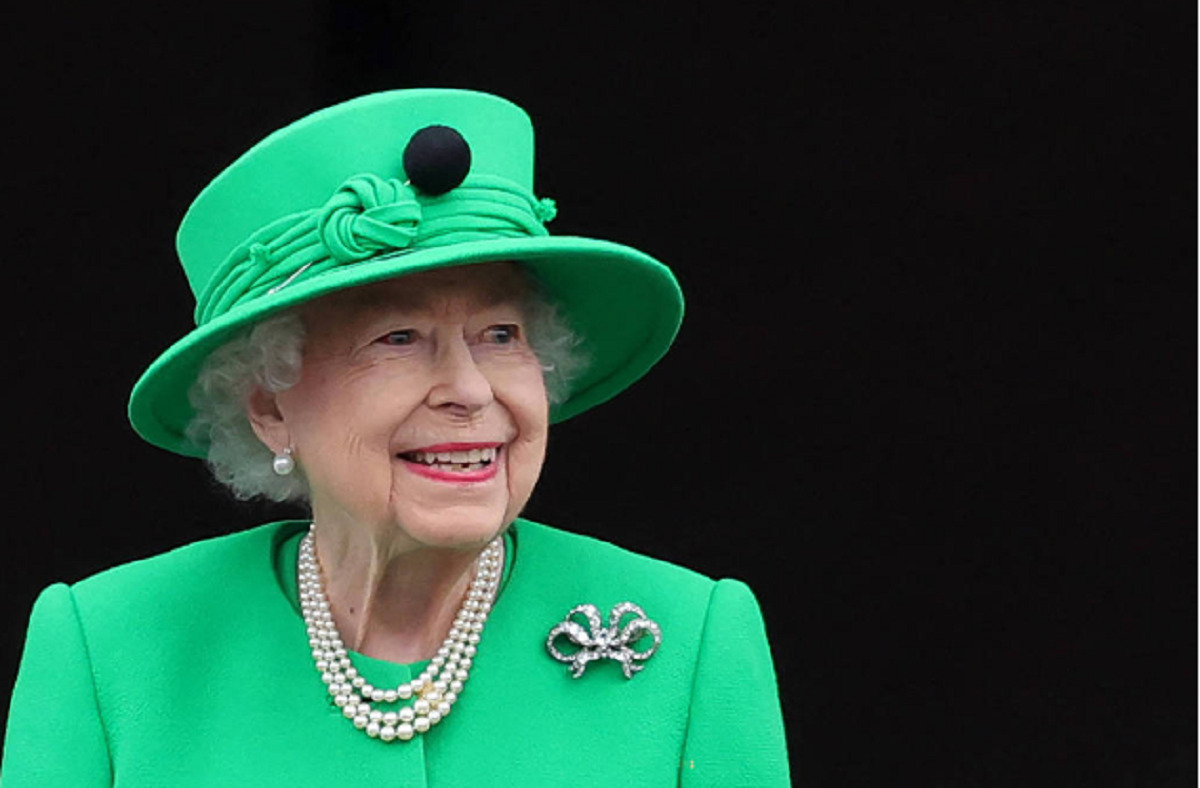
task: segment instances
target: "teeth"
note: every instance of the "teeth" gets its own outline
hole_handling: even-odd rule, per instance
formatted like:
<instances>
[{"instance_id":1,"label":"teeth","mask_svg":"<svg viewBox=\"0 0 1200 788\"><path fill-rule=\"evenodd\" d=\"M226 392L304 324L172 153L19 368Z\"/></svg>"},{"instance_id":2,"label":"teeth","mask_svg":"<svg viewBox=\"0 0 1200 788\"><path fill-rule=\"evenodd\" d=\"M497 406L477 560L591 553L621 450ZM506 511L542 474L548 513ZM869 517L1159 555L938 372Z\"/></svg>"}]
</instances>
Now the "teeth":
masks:
<instances>
[{"instance_id":1,"label":"teeth","mask_svg":"<svg viewBox=\"0 0 1200 788\"><path fill-rule=\"evenodd\" d=\"M472 466L492 462L496 459L497 450L494 446L481 449L472 449L468 451L436 452L437 453L417 451L404 455L415 461L430 465L441 465Z\"/></svg>"}]
</instances>

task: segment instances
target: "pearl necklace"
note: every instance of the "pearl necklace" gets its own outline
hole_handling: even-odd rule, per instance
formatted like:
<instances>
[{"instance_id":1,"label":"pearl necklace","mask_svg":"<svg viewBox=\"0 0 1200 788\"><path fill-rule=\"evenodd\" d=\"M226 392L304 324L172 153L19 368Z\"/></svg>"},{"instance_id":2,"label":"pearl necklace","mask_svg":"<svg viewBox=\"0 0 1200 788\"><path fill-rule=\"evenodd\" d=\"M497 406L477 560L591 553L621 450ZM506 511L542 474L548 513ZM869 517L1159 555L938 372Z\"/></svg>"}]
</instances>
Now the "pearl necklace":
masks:
<instances>
[{"instance_id":1,"label":"pearl necklace","mask_svg":"<svg viewBox=\"0 0 1200 788\"><path fill-rule=\"evenodd\" d=\"M385 741L410 740L417 734L426 732L446 717L464 689L483 629L495 598L503 565L503 542L497 538L483 550L478 559L476 574L448 635L429 664L417 678L393 688L383 689L371 686L353 665L333 621L315 550L315 523L301 542L298 561L298 581L302 611L316 668L334 703L354 726L370 737ZM412 703L393 711L382 712L372 707L372 703L394 703L412 699Z\"/></svg>"}]
</instances>

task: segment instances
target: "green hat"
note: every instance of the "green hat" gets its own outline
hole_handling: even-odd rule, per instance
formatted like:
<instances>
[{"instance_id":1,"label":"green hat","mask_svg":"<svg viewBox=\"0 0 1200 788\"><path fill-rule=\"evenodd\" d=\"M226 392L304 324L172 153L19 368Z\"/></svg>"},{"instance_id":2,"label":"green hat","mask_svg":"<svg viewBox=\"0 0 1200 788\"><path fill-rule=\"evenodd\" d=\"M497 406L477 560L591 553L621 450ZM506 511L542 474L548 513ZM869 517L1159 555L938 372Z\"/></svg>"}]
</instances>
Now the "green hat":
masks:
<instances>
[{"instance_id":1,"label":"green hat","mask_svg":"<svg viewBox=\"0 0 1200 788\"><path fill-rule=\"evenodd\" d=\"M572 329L583 339L590 365L572 384L569 397L551 409L551 422L562 421L610 398L640 378L666 351L679 328L684 304L678 284L667 267L631 247L594 239L549 236L543 225L554 216L554 203L533 196L533 129L529 118L519 107L495 96L464 90L424 89L374 93L318 111L266 137L217 176L192 203L178 231L177 249L196 300L196 328L162 353L135 384L128 408L132 426L148 442L177 453L204 457L207 447L192 442L184 432L193 415L187 393L208 355L242 330L279 311L339 290L430 269L512 259L527 268L561 309Z\"/></svg>"}]
</instances>

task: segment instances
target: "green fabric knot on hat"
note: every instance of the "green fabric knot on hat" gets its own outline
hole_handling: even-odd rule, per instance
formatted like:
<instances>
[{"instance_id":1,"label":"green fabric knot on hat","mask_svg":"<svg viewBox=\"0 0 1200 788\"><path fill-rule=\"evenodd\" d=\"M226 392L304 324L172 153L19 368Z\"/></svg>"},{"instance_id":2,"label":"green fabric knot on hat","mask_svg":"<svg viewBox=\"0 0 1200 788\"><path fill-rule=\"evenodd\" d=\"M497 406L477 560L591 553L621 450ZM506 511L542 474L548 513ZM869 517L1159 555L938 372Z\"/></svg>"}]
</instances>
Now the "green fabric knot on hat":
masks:
<instances>
[{"instance_id":1,"label":"green fabric knot on hat","mask_svg":"<svg viewBox=\"0 0 1200 788\"><path fill-rule=\"evenodd\" d=\"M197 299L196 321L201 325L246 302L277 293L300 279L313 277L344 265L362 262L386 254L485 240L545 236L546 204L554 205L551 199L538 200L525 188L503 177L484 175L470 176L460 187L444 195L426 198L401 181L362 172L345 180L321 207L282 218L262 228L231 252Z\"/></svg>"},{"instance_id":2,"label":"green fabric knot on hat","mask_svg":"<svg viewBox=\"0 0 1200 788\"><path fill-rule=\"evenodd\" d=\"M396 179L384 179L372 174L360 174L347 180L321 209L317 219L317 230L321 241L332 257L342 262L359 261L383 250L406 248L416 236L422 214L421 207L411 189Z\"/></svg>"},{"instance_id":3,"label":"green fabric knot on hat","mask_svg":"<svg viewBox=\"0 0 1200 788\"><path fill-rule=\"evenodd\" d=\"M550 198L543 198L538 201L534 208L535 213L542 223L550 223L557 215L557 205L556 201Z\"/></svg>"}]
</instances>

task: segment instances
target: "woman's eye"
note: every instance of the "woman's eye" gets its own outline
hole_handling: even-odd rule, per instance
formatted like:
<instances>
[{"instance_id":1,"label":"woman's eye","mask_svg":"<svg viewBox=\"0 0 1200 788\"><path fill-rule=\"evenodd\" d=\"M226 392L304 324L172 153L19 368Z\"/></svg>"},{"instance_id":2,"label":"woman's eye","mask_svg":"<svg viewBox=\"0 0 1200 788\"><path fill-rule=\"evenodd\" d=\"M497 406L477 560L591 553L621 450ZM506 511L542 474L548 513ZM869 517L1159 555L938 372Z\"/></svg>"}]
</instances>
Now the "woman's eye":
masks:
<instances>
[{"instance_id":1,"label":"woman's eye","mask_svg":"<svg viewBox=\"0 0 1200 788\"><path fill-rule=\"evenodd\" d=\"M515 342L519 337L519 327L513 324L502 324L492 326L487 329L484 334L486 340L493 343L500 344L509 344Z\"/></svg>"},{"instance_id":2,"label":"woman's eye","mask_svg":"<svg viewBox=\"0 0 1200 788\"><path fill-rule=\"evenodd\" d=\"M416 333L414 330L398 330L391 331L381 337L378 341L384 344L393 346L408 345L415 341Z\"/></svg>"}]
</instances>

